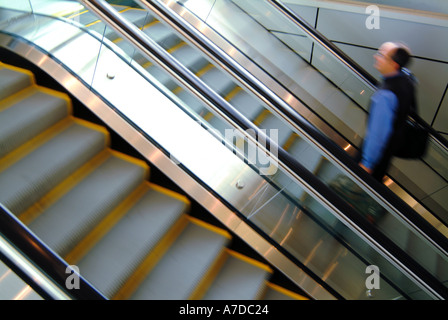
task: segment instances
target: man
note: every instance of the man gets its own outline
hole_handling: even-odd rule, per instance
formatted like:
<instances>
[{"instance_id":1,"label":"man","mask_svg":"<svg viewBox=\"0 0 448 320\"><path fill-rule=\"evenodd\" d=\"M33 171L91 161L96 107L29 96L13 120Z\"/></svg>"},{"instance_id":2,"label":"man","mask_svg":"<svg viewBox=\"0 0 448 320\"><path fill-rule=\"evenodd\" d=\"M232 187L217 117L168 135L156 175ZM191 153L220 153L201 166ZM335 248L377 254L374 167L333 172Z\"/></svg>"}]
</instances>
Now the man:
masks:
<instances>
[{"instance_id":1,"label":"man","mask_svg":"<svg viewBox=\"0 0 448 320\"><path fill-rule=\"evenodd\" d=\"M414 78L403 69L408 63L410 59L410 50L405 46L401 44L392 42L385 42L378 50L374 57L375 61L374 66L381 74L383 80L381 85L377 91L372 95L370 105L370 112L368 121L366 134L360 155L360 166L372 175L378 182L382 180L387 171L397 144L402 134L402 128L406 120L407 116L415 104L415 99Z\"/></svg>"}]
</instances>

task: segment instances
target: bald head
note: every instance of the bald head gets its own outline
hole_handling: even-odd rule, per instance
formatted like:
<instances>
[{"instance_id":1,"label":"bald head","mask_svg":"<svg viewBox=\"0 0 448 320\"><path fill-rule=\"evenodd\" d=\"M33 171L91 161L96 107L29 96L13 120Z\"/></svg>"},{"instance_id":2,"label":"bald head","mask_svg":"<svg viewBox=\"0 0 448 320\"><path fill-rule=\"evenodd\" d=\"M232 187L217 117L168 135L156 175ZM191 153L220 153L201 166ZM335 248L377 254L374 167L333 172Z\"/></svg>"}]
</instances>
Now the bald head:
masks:
<instances>
[{"instance_id":1,"label":"bald head","mask_svg":"<svg viewBox=\"0 0 448 320\"><path fill-rule=\"evenodd\" d=\"M399 70L407 65L410 59L410 51L408 47L401 43L395 42L386 42L381 45L377 52L375 56L375 63L374 67L384 75L390 75L399 71Z\"/></svg>"},{"instance_id":2,"label":"bald head","mask_svg":"<svg viewBox=\"0 0 448 320\"><path fill-rule=\"evenodd\" d=\"M401 69L407 65L408 65L410 59L411 53L409 47L402 43L398 42L386 42L380 47L384 47L383 46L388 49L391 59L398 64Z\"/></svg>"}]
</instances>

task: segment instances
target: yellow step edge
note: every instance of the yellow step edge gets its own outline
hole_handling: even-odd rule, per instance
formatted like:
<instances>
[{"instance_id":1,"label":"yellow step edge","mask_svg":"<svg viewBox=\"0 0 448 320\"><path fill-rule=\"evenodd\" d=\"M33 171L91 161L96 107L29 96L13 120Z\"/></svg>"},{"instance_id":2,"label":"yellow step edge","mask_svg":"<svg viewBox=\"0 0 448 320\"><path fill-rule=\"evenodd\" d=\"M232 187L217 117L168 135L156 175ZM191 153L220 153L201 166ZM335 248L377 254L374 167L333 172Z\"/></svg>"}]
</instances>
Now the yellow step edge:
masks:
<instances>
[{"instance_id":1,"label":"yellow step edge","mask_svg":"<svg viewBox=\"0 0 448 320\"><path fill-rule=\"evenodd\" d=\"M28 98L37 92L37 88L35 85L31 85L27 87L13 94L12 94L5 98L0 101L0 112L1 112Z\"/></svg>"},{"instance_id":2,"label":"yellow step edge","mask_svg":"<svg viewBox=\"0 0 448 320\"><path fill-rule=\"evenodd\" d=\"M145 171L145 180L148 180L150 173L150 168L148 164L143 160L137 158L126 154L115 150L110 150L111 154L118 158L131 163L137 166L138 166L142 167Z\"/></svg>"},{"instance_id":3,"label":"yellow step edge","mask_svg":"<svg viewBox=\"0 0 448 320\"><path fill-rule=\"evenodd\" d=\"M8 64L4 63L0 61L0 66L7 69L28 75L31 79L31 83L34 84L36 83L35 75L29 70L15 66Z\"/></svg>"},{"instance_id":4,"label":"yellow step edge","mask_svg":"<svg viewBox=\"0 0 448 320\"><path fill-rule=\"evenodd\" d=\"M206 121L210 121L214 116L214 114L212 112L208 111L207 112L203 117L204 120Z\"/></svg>"},{"instance_id":5,"label":"yellow step edge","mask_svg":"<svg viewBox=\"0 0 448 320\"><path fill-rule=\"evenodd\" d=\"M283 147L285 150L289 150L292 146L294 143L299 137L297 134L298 133L293 132L288 138Z\"/></svg>"},{"instance_id":6,"label":"yellow step edge","mask_svg":"<svg viewBox=\"0 0 448 320\"><path fill-rule=\"evenodd\" d=\"M123 6L114 6L116 5L112 6L115 7L116 11L120 13L123 13L129 10L133 9L137 9L138 8L134 8ZM103 21L99 19L99 20L94 21L84 26L88 28L98 23L102 22ZM125 9L118 10L119 7L123 8ZM117 41L121 41L123 39L116 39ZM87 10L82 13L86 13L89 11ZM143 10L142 8L141 10Z\"/></svg>"},{"instance_id":7,"label":"yellow step edge","mask_svg":"<svg viewBox=\"0 0 448 320\"><path fill-rule=\"evenodd\" d=\"M101 22L103 22L101 20L98 20L94 21L84 26L87 28L88 28L92 26Z\"/></svg>"},{"instance_id":8,"label":"yellow step edge","mask_svg":"<svg viewBox=\"0 0 448 320\"><path fill-rule=\"evenodd\" d=\"M259 126L270 114L271 116L271 112L269 110L265 109L257 116L253 122L256 126Z\"/></svg>"},{"instance_id":9,"label":"yellow step edge","mask_svg":"<svg viewBox=\"0 0 448 320\"><path fill-rule=\"evenodd\" d=\"M245 255L235 251L231 249L227 249L227 250L229 254L230 255L236 258L252 265L267 272L272 273L274 273L273 272L272 268L267 265L266 264L255 259L249 257Z\"/></svg>"},{"instance_id":10,"label":"yellow step edge","mask_svg":"<svg viewBox=\"0 0 448 320\"><path fill-rule=\"evenodd\" d=\"M199 226L209 230L215 233L219 234L224 237L228 239L230 239L232 238L230 234L230 233L223 229L206 222L197 218L190 216L188 216L189 219L191 223L193 223Z\"/></svg>"},{"instance_id":11,"label":"yellow step edge","mask_svg":"<svg viewBox=\"0 0 448 320\"><path fill-rule=\"evenodd\" d=\"M51 95L65 101L68 110L68 114L73 114L73 106L72 101L69 96L65 93L52 89L45 87L41 87L43 86L36 85L38 91L42 92L46 94Z\"/></svg>"},{"instance_id":12,"label":"yellow step edge","mask_svg":"<svg viewBox=\"0 0 448 320\"><path fill-rule=\"evenodd\" d=\"M75 264L110 230L115 226L117 222L121 220L122 218L148 190L148 187L146 183L142 183L135 190L114 209L77 244L73 250L63 258L70 264Z\"/></svg>"},{"instance_id":13,"label":"yellow step edge","mask_svg":"<svg viewBox=\"0 0 448 320\"><path fill-rule=\"evenodd\" d=\"M73 173L30 207L17 217L26 225L30 223L44 211L64 195L82 180L97 168L110 156L109 150L105 149Z\"/></svg>"},{"instance_id":14,"label":"yellow step edge","mask_svg":"<svg viewBox=\"0 0 448 320\"><path fill-rule=\"evenodd\" d=\"M61 17L61 18L71 14L73 14L74 11L79 11L80 8L82 8L81 4L78 9L69 9L61 10L57 12L52 13L51 15L55 17Z\"/></svg>"},{"instance_id":15,"label":"yellow step edge","mask_svg":"<svg viewBox=\"0 0 448 320\"><path fill-rule=\"evenodd\" d=\"M143 63L141 66L145 69L151 68L150 67L154 64L150 61L146 61L148 62Z\"/></svg>"},{"instance_id":16,"label":"yellow step edge","mask_svg":"<svg viewBox=\"0 0 448 320\"><path fill-rule=\"evenodd\" d=\"M189 199L185 196L174 191L161 186L153 183L149 183L150 187L155 190L166 195L184 203L187 207L188 208L190 207L191 203Z\"/></svg>"},{"instance_id":17,"label":"yellow step edge","mask_svg":"<svg viewBox=\"0 0 448 320\"><path fill-rule=\"evenodd\" d=\"M237 86L229 92L225 97L226 102L231 100L241 92L243 91L241 87Z\"/></svg>"},{"instance_id":18,"label":"yellow step edge","mask_svg":"<svg viewBox=\"0 0 448 320\"><path fill-rule=\"evenodd\" d=\"M111 139L109 131L103 126L101 125L99 125L89 121L74 117L72 117L74 122L78 124L91 129L102 133L105 137L105 147L106 147L110 146L111 142L110 138Z\"/></svg>"},{"instance_id":19,"label":"yellow step edge","mask_svg":"<svg viewBox=\"0 0 448 320\"><path fill-rule=\"evenodd\" d=\"M199 77L203 76L205 74L211 70L215 68L215 66L209 63L209 64L204 67L196 73L196 76Z\"/></svg>"},{"instance_id":20,"label":"yellow step edge","mask_svg":"<svg viewBox=\"0 0 448 320\"><path fill-rule=\"evenodd\" d=\"M189 300L201 300L208 290L218 274L222 268L222 267L228 258L228 253L223 249L215 260L212 265L209 269L203 276L194 290L189 296Z\"/></svg>"},{"instance_id":21,"label":"yellow step edge","mask_svg":"<svg viewBox=\"0 0 448 320\"><path fill-rule=\"evenodd\" d=\"M310 299L306 297L294 292L280 286L272 283L268 281L266 284L266 286L287 296L296 300L308 300Z\"/></svg>"},{"instance_id":22,"label":"yellow step edge","mask_svg":"<svg viewBox=\"0 0 448 320\"><path fill-rule=\"evenodd\" d=\"M73 124L73 118L69 116L64 119L58 122L46 130L29 140L6 155L0 159L0 172L4 170L33 151L40 147L42 145L50 140Z\"/></svg>"},{"instance_id":23,"label":"yellow step edge","mask_svg":"<svg viewBox=\"0 0 448 320\"><path fill-rule=\"evenodd\" d=\"M328 160L326 160L323 156L319 159L318 163L313 171L313 174L317 175L324 166L326 162L328 162Z\"/></svg>"},{"instance_id":24,"label":"yellow step edge","mask_svg":"<svg viewBox=\"0 0 448 320\"><path fill-rule=\"evenodd\" d=\"M160 21L156 20L154 20L152 21L147 24L143 26L141 30L144 30L153 26L160 23Z\"/></svg>"},{"instance_id":25,"label":"yellow step edge","mask_svg":"<svg viewBox=\"0 0 448 320\"><path fill-rule=\"evenodd\" d=\"M0 111L1 111L11 106L20 101L24 100L39 91L44 93L58 98L65 101L68 109L68 114L72 114L73 108L72 101L69 96L65 93L56 90L41 86L36 84L35 75L31 72L27 70L12 66L6 64L5 68L13 70L22 73L27 74L30 78L30 84L28 87L21 90L0 101Z\"/></svg>"},{"instance_id":26,"label":"yellow step edge","mask_svg":"<svg viewBox=\"0 0 448 320\"><path fill-rule=\"evenodd\" d=\"M116 10L117 12L122 13L123 13L130 10L140 10L144 11L144 9L138 8L134 8L123 6L112 5ZM96 20L84 26L88 28L103 21L99 19L100 20ZM88 10L83 11L83 12L75 14L69 17L68 18L68 19L75 18L75 17L88 12L90 11ZM117 10L120 8L124 8L125 9ZM121 41L122 39L118 40Z\"/></svg>"},{"instance_id":27,"label":"yellow step edge","mask_svg":"<svg viewBox=\"0 0 448 320\"><path fill-rule=\"evenodd\" d=\"M131 7L123 5L117 5L113 4L110 6L114 7L118 7L117 8L121 7L125 7L129 10L134 10L146 12L148 10L141 8L135 7Z\"/></svg>"},{"instance_id":28,"label":"yellow step edge","mask_svg":"<svg viewBox=\"0 0 448 320\"><path fill-rule=\"evenodd\" d=\"M116 6L115 9L117 12L122 13L126 12L127 11L133 10L134 8L126 6ZM121 7L122 9L119 8ZM136 7L135 9L137 9Z\"/></svg>"},{"instance_id":29,"label":"yellow step edge","mask_svg":"<svg viewBox=\"0 0 448 320\"><path fill-rule=\"evenodd\" d=\"M184 89L181 87L180 86L176 87L176 88L172 90L172 93L176 95L180 94Z\"/></svg>"},{"instance_id":30,"label":"yellow step edge","mask_svg":"<svg viewBox=\"0 0 448 320\"><path fill-rule=\"evenodd\" d=\"M175 45L166 51L169 52L171 54L172 54L176 51L183 47L187 46L187 44L185 42L181 41L181 42Z\"/></svg>"},{"instance_id":31,"label":"yellow step edge","mask_svg":"<svg viewBox=\"0 0 448 320\"><path fill-rule=\"evenodd\" d=\"M154 249L148 254L139 266L129 278L120 290L113 297L114 300L128 300L138 287L147 276L169 248L174 242L182 231L188 224L189 220L187 219L187 215L184 214L178 219L170 229L158 243Z\"/></svg>"},{"instance_id":32,"label":"yellow step edge","mask_svg":"<svg viewBox=\"0 0 448 320\"><path fill-rule=\"evenodd\" d=\"M66 19L72 19L76 17L84 14L89 12L89 10L85 10L83 11L79 11L67 17Z\"/></svg>"}]
</instances>

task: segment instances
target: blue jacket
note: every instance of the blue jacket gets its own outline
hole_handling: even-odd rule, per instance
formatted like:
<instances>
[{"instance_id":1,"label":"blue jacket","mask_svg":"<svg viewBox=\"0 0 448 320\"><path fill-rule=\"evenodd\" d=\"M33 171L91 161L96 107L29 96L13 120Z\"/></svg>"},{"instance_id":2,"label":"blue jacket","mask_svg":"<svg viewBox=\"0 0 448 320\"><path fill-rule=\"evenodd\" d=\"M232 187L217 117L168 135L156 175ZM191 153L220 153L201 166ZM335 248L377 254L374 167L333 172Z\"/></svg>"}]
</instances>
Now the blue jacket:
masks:
<instances>
[{"instance_id":1,"label":"blue jacket","mask_svg":"<svg viewBox=\"0 0 448 320\"><path fill-rule=\"evenodd\" d=\"M392 91L385 89L380 89L373 94L371 98L370 113L368 120L366 135L364 139L363 150L361 162L366 167L371 169L375 167L380 160L391 137L398 108L398 100L396 96Z\"/></svg>"},{"instance_id":2,"label":"blue jacket","mask_svg":"<svg viewBox=\"0 0 448 320\"><path fill-rule=\"evenodd\" d=\"M359 160L361 164L372 170L372 176L380 182L387 171L391 160L404 134L404 124L409 113L413 111L416 112L415 93L415 86L418 80L406 69L402 67L402 70L393 76L383 78L383 82L379 88L372 96L370 106L370 113L363 145Z\"/></svg>"}]
</instances>

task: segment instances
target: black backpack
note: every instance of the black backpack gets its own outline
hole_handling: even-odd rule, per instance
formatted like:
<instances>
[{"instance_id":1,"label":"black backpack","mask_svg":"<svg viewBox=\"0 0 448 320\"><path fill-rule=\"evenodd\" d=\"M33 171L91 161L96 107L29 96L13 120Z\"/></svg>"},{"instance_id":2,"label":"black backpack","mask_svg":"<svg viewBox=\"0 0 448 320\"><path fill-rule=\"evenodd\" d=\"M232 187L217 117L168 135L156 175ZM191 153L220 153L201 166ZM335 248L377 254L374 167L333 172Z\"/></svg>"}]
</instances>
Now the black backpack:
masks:
<instances>
[{"instance_id":1,"label":"black backpack","mask_svg":"<svg viewBox=\"0 0 448 320\"><path fill-rule=\"evenodd\" d=\"M415 98L414 96L412 100L411 111L403 126L401 136L396 144L393 155L400 158L409 159L414 159L422 157L426 152L427 147L429 138L429 132L426 125L422 119L417 116L417 108Z\"/></svg>"}]
</instances>

